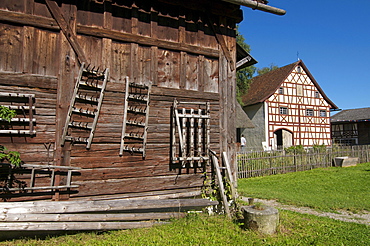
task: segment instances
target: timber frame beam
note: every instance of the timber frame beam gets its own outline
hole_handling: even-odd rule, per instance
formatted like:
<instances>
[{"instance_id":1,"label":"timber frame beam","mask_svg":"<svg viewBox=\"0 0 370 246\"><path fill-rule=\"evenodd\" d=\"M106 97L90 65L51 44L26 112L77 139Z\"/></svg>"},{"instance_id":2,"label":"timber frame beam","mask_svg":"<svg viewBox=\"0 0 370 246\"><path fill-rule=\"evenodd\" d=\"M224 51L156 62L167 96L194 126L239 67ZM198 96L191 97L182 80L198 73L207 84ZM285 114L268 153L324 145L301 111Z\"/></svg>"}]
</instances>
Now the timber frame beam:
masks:
<instances>
[{"instance_id":1,"label":"timber frame beam","mask_svg":"<svg viewBox=\"0 0 370 246\"><path fill-rule=\"evenodd\" d=\"M85 63L87 63L87 60L81 47L78 42L77 38L75 34L70 27L64 18L56 2L48 0L44 0L49 10L61 29L66 38L71 45L73 49L76 53L80 64Z\"/></svg>"},{"instance_id":2,"label":"timber frame beam","mask_svg":"<svg viewBox=\"0 0 370 246\"><path fill-rule=\"evenodd\" d=\"M230 66L231 71L234 71L235 69L235 63L230 53L230 51L227 46L223 36L217 25L214 25L215 22L213 21L212 17L208 14L207 13L208 20L211 27L213 31L217 41L219 44Z\"/></svg>"}]
</instances>

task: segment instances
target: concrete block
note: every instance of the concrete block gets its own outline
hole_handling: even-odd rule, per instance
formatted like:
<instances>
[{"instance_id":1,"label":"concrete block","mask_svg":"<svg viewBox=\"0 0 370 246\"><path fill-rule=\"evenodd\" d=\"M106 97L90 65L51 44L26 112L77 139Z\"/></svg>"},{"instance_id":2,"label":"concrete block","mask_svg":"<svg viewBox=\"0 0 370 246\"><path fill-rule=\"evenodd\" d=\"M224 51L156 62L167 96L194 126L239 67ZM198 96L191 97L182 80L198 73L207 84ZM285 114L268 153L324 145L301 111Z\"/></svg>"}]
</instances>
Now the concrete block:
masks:
<instances>
[{"instance_id":1,"label":"concrete block","mask_svg":"<svg viewBox=\"0 0 370 246\"><path fill-rule=\"evenodd\" d=\"M346 156L344 157L335 157L334 160L334 165L337 167L343 167L356 166L359 161L359 158L357 157L350 157Z\"/></svg>"}]
</instances>

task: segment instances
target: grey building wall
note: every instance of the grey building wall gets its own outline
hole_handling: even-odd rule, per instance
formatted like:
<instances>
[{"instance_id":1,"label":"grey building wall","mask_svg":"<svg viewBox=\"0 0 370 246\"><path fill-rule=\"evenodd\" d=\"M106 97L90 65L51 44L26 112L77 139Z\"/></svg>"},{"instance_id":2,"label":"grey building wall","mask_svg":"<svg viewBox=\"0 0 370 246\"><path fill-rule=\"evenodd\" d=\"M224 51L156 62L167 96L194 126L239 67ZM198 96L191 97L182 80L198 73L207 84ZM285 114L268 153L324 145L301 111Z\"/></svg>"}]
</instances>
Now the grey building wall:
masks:
<instances>
[{"instance_id":1,"label":"grey building wall","mask_svg":"<svg viewBox=\"0 0 370 246\"><path fill-rule=\"evenodd\" d=\"M244 129L242 133L245 137L247 142L245 150L249 151L250 150L263 150L262 144L265 140L265 120L264 105L263 103L259 103L251 106L242 107L248 116L251 120L254 126L253 128L248 128Z\"/></svg>"}]
</instances>

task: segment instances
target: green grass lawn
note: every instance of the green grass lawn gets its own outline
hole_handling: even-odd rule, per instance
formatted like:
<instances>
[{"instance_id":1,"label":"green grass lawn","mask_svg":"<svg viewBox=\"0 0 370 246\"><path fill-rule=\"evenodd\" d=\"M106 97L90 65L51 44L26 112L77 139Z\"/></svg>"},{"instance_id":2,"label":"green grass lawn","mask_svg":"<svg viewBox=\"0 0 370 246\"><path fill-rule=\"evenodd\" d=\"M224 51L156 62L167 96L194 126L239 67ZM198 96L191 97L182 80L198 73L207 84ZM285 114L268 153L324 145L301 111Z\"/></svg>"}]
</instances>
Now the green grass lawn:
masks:
<instances>
[{"instance_id":1,"label":"green grass lawn","mask_svg":"<svg viewBox=\"0 0 370 246\"><path fill-rule=\"evenodd\" d=\"M102 234L88 233L81 233L74 235L51 237L44 240L30 239L32 240L17 240L0 243L0 245L75 245L352 245L361 246L370 244L369 233L370 235L370 227L365 225L336 221L331 219L318 217L311 215L303 215L288 211L280 211L280 224L278 228L278 232L274 235L269 236L260 234L254 231L242 229L240 225L222 216L191 215L183 219L175 220L170 224L158 226L151 228L107 232Z\"/></svg>"},{"instance_id":2,"label":"green grass lawn","mask_svg":"<svg viewBox=\"0 0 370 246\"><path fill-rule=\"evenodd\" d=\"M73 235L57 236L44 239L24 239L0 242L0 245L113 245L352 245L361 246L370 245L370 226L359 224L339 221L327 218L281 210L280 215L280 221L277 233L273 235L262 235L253 231L243 229L241 224L219 215L213 216L191 214L185 218L171 221L173 223L148 228L107 232L98 234L94 233L80 233ZM329 210L338 208L355 210L370 209L369 189L370 185L370 163L348 168L337 168L317 169L310 171L265 177L240 180L239 185L239 191L242 195L263 198L272 198L287 203L308 206L323 210Z\"/></svg>"},{"instance_id":3,"label":"green grass lawn","mask_svg":"<svg viewBox=\"0 0 370 246\"><path fill-rule=\"evenodd\" d=\"M370 211L370 162L352 167L340 168L342 167L323 168L315 169L308 171L262 177L243 179L238 180L238 191L240 195L249 197L269 199L276 199L281 203L309 207L324 211L342 209L354 211L366 210Z\"/></svg>"}]
</instances>

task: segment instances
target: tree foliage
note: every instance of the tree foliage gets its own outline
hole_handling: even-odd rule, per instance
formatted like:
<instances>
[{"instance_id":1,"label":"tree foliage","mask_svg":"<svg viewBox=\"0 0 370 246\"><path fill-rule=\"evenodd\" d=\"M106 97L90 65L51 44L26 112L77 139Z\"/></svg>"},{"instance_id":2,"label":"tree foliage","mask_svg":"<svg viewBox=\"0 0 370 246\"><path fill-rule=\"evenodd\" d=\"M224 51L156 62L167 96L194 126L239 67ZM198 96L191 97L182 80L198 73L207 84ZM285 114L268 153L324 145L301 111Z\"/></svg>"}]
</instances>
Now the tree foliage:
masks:
<instances>
[{"instance_id":1,"label":"tree foliage","mask_svg":"<svg viewBox=\"0 0 370 246\"><path fill-rule=\"evenodd\" d=\"M272 63L269 65L271 66L265 67L258 69L257 70L258 75L262 75L269 72L274 70L278 68L280 68Z\"/></svg>"},{"instance_id":2,"label":"tree foliage","mask_svg":"<svg viewBox=\"0 0 370 246\"><path fill-rule=\"evenodd\" d=\"M251 82L252 77L256 70L256 66L251 66L244 68L237 71L236 77L237 87L237 100L242 106L243 104L241 98L243 94L245 94L247 91ZM237 29L237 35L236 39L237 43L249 53L250 53L250 49L251 50L249 45L245 43L245 39L242 34L240 34Z\"/></svg>"}]
</instances>

